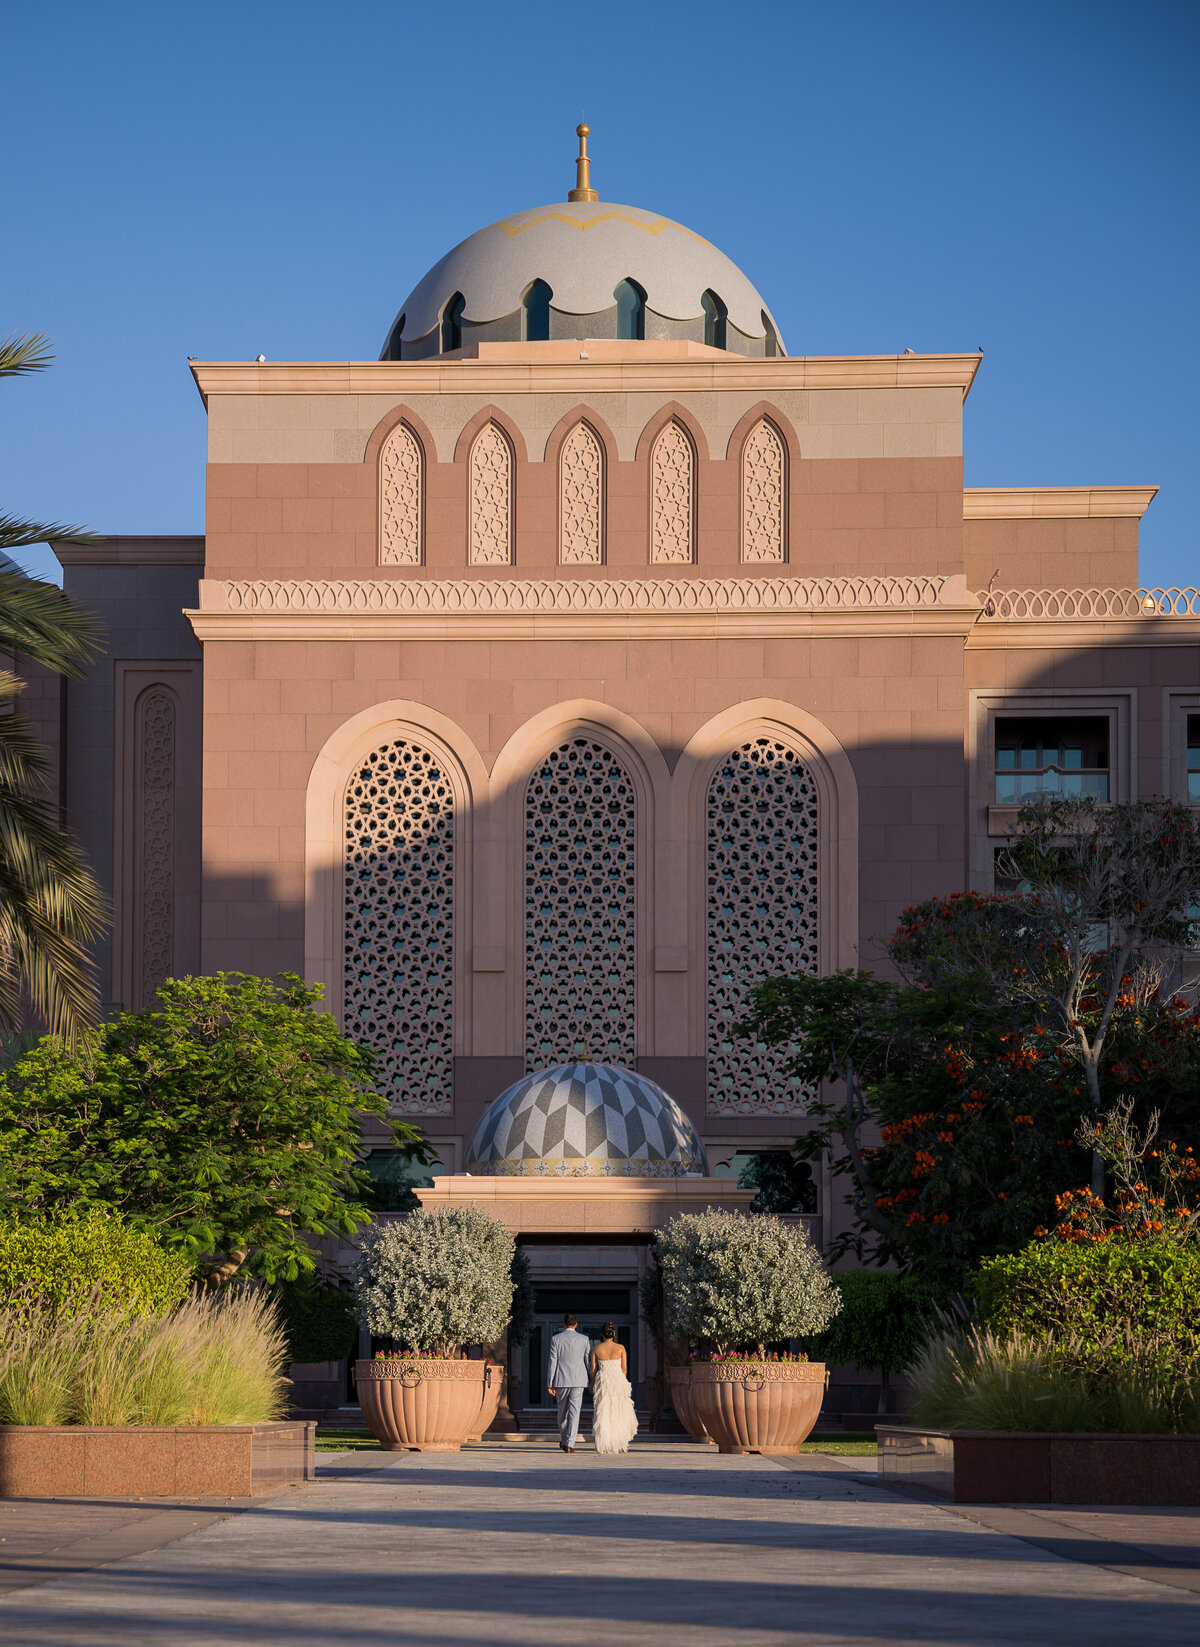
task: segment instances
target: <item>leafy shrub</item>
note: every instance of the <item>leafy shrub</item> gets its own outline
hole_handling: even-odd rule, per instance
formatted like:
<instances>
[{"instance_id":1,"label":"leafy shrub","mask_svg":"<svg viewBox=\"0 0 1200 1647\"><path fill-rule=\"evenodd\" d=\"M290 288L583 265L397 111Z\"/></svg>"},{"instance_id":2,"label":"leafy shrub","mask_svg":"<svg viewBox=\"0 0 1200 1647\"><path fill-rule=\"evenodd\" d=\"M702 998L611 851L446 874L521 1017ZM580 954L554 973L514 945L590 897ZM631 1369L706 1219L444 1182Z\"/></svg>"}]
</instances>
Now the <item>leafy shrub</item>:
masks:
<instances>
[{"instance_id":1,"label":"leafy shrub","mask_svg":"<svg viewBox=\"0 0 1200 1647\"><path fill-rule=\"evenodd\" d=\"M851 1364L863 1370L880 1370L882 1377L880 1411L884 1413L891 1374L914 1360L939 1322L933 1288L919 1277L887 1271L856 1269L832 1277L843 1307L830 1326L807 1346L814 1357L836 1365Z\"/></svg>"},{"instance_id":2,"label":"leafy shrub","mask_svg":"<svg viewBox=\"0 0 1200 1647\"><path fill-rule=\"evenodd\" d=\"M745 1216L709 1208L704 1214L682 1214L655 1235L655 1252L662 1271L666 1326L669 1336L726 1353L737 1346L752 1345L761 1353L766 1342L817 1333L826 1327L842 1304L806 1231L767 1215Z\"/></svg>"},{"instance_id":3,"label":"leafy shrub","mask_svg":"<svg viewBox=\"0 0 1200 1647\"><path fill-rule=\"evenodd\" d=\"M1069 1332L1091 1347L1105 1344L1111 1354L1124 1355L1126 1345L1148 1337L1173 1343L1182 1354L1190 1353L1200 1335L1200 1246L1162 1241L1135 1241L1113 1238L1093 1245L1038 1239L1016 1253L986 1260L972 1280L981 1323L1003 1337L1014 1331L1033 1337Z\"/></svg>"},{"instance_id":4,"label":"leafy shrub","mask_svg":"<svg viewBox=\"0 0 1200 1647\"><path fill-rule=\"evenodd\" d=\"M374 1227L367 1235L354 1279L358 1319L372 1334L392 1338L404 1349L430 1348L438 1355L455 1356L462 1346L492 1342L501 1335L509 1319L514 1291L513 1275L514 1240L506 1225L476 1208L446 1207L411 1213L405 1220Z\"/></svg>"},{"instance_id":5,"label":"leafy shrub","mask_svg":"<svg viewBox=\"0 0 1200 1647\"><path fill-rule=\"evenodd\" d=\"M0 1423L121 1425L125 1424L198 1425L262 1422L280 1417L286 1406L286 1339L271 1298L262 1290L195 1295L170 1313L133 1315L111 1311L30 1310L11 1305L0 1309Z\"/></svg>"},{"instance_id":6,"label":"leafy shrub","mask_svg":"<svg viewBox=\"0 0 1200 1647\"><path fill-rule=\"evenodd\" d=\"M278 1286L275 1290L281 1319L288 1341L290 1361L301 1363L336 1361L352 1354L357 1330L353 1296L349 1292L334 1285L323 1285L299 1281Z\"/></svg>"},{"instance_id":7,"label":"leafy shrub","mask_svg":"<svg viewBox=\"0 0 1200 1647\"><path fill-rule=\"evenodd\" d=\"M79 1312L86 1302L114 1314L165 1312L184 1298L192 1281L192 1268L184 1254L164 1250L151 1235L99 1209L86 1209L79 1213L37 1213L0 1222L0 1305Z\"/></svg>"},{"instance_id":8,"label":"leafy shrub","mask_svg":"<svg viewBox=\"0 0 1200 1647\"><path fill-rule=\"evenodd\" d=\"M1111 1433L1195 1433L1200 1430L1200 1356L1181 1357L1169 1339L1128 1337L1118 1346L1103 1338L1073 1334L1033 1338L1017 1330L1004 1335L978 1328L931 1342L908 1370L912 1388L911 1417L918 1424L951 1429Z\"/></svg>"}]
</instances>

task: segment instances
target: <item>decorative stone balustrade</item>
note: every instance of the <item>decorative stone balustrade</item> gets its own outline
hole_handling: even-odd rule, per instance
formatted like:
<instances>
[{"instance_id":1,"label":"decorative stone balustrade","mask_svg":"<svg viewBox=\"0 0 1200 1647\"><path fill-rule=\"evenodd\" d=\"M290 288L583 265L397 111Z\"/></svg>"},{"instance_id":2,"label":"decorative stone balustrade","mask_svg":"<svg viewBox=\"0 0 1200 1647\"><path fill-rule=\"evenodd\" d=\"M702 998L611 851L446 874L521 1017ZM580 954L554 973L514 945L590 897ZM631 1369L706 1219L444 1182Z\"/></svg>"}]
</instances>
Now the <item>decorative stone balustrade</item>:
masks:
<instances>
[{"instance_id":1,"label":"decorative stone balustrade","mask_svg":"<svg viewBox=\"0 0 1200 1647\"><path fill-rule=\"evenodd\" d=\"M979 594L983 619L1016 620L1048 620L1179 617L1192 618L1200 616L1200 588L1156 588L1130 589L1099 588L996 590Z\"/></svg>"}]
</instances>

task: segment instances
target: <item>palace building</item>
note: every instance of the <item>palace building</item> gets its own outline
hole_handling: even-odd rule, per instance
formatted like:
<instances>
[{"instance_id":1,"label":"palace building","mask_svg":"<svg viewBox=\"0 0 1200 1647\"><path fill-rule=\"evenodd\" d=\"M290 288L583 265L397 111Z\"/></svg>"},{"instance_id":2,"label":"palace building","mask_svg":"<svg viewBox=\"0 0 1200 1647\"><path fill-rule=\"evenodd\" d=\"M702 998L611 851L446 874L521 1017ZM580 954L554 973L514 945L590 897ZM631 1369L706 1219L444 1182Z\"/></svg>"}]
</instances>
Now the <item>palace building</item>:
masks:
<instances>
[{"instance_id":1,"label":"palace building","mask_svg":"<svg viewBox=\"0 0 1200 1647\"><path fill-rule=\"evenodd\" d=\"M429 1200L468 1194L499 1207L530 1244L543 1326L575 1300L581 1320L618 1319L644 1382L655 1359L636 1307L647 1230L676 1204L748 1204L755 1189L826 1237L845 1210L828 1183L778 1166L805 1119L805 1095L770 1054L730 1034L749 984L769 972L875 965L900 912L915 899L993 885L994 861L1024 795L1058 789L1114 799L1166 793L1200 804L1200 595L1139 588L1138 525L1154 486L963 489L964 412L979 354L813 357L789 351L766 301L737 266L699 234L654 212L597 198L582 126L576 185L566 200L502 218L455 247L413 286L370 362L191 362L209 422L204 537L108 537L97 548L58 546L68 593L105 620L109 649L83 684L40 679L35 709L55 756L64 813L112 894L115 918L99 964L113 1008L141 1008L167 975L292 970L320 983L344 1028L378 1048L394 1108L430 1133L442 1163ZM534 1412L546 1403L531 1353L513 1399ZM311 1399L335 1401L338 1369L309 1369Z\"/></svg>"}]
</instances>

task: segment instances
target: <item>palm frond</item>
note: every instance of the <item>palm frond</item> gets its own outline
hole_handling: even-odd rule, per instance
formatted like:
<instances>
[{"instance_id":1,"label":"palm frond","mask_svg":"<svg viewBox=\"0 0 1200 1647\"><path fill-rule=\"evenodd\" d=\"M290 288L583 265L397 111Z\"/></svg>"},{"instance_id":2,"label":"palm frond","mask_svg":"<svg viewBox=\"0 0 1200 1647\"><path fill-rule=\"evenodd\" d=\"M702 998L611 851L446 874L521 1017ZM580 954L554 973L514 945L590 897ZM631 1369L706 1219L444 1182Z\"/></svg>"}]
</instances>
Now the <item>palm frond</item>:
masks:
<instances>
[{"instance_id":1,"label":"palm frond","mask_svg":"<svg viewBox=\"0 0 1200 1647\"><path fill-rule=\"evenodd\" d=\"M43 523L26 521L14 516L0 514L0 551L6 551L53 540L90 547L101 542L101 536L78 526L55 523Z\"/></svg>"},{"instance_id":2,"label":"palm frond","mask_svg":"<svg viewBox=\"0 0 1200 1647\"><path fill-rule=\"evenodd\" d=\"M24 718L12 713L0 714L0 1033L20 1030L23 1001L28 1001L52 1031L70 1040L99 1019L99 995L86 945L104 931L108 913L106 901L74 839L59 822L42 780L46 763ZM0 676L0 703L17 684L13 676Z\"/></svg>"},{"instance_id":3,"label":"palm frond","mask_svg":"<svg viewBox=\"0 0 1200 1647\"><path fill-rule=\"evenodd\" d=\"M23 574L0 571L0 652L29 658L48 668L80 679L101 647L103 630L95 616L75 604L58 587L31 579Z\"/></svg>"},{"instance_id":4,"label":"palm frond","mask_svg":"<svg viewBox=\"0 0 1200 1647\"><path fill-rule=\"evenodd\" d=\"M41 331L27 334L13 334L0 341L0 376L22 375L46 368L54 358L48 337Z\"/></svg>"}]
</instances>

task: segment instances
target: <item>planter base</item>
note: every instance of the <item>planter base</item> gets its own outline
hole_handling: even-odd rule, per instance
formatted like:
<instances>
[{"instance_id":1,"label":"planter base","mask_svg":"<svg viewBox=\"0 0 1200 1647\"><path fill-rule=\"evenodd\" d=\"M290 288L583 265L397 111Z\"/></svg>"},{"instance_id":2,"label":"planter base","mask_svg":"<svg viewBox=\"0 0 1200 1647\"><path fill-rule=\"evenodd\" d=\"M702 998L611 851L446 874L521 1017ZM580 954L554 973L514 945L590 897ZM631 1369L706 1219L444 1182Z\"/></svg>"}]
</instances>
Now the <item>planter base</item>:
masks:
<instances>
[{"instance_id":1,"label":"planter base","mask_svg":"<svg viewBox=\"0 0 1200 1647\"><path fill-rule=\"evenodd\" d=\"M199 1426L0 1426L0 1497L73 1498L96 1496L173 1497L248 1496L315 1478L315 1422L286 1421L253 1425Z\"/></svg>"},{"instance_id":2,"label":"planter base","mask_svg":"<svg viewBox=\"0 0 1200 1647\"><path fill-rule=\"evenodd\" d=\"M960 1503L1117 1504L1155 1506L1200 1505L1200 1435L1098 1435L1067 1433L941 1431L877 1424L879 1478L888 1484L914 1486Z\"/></svg>"}]
</instances>

